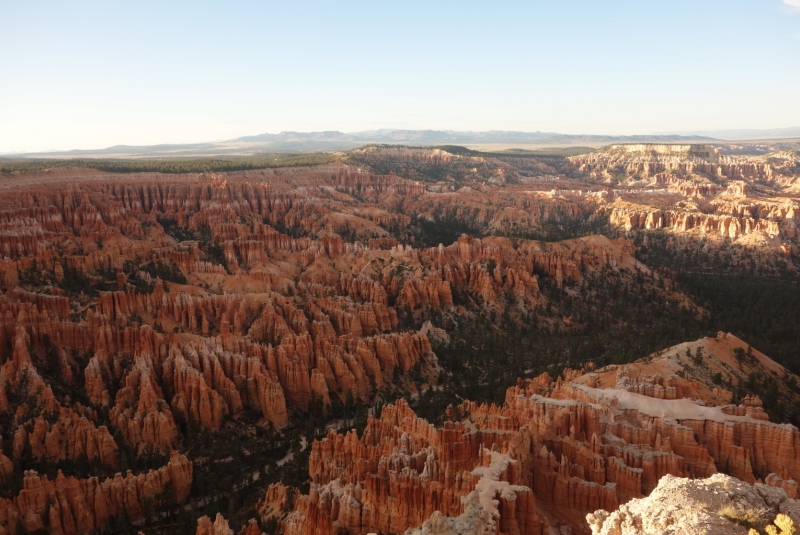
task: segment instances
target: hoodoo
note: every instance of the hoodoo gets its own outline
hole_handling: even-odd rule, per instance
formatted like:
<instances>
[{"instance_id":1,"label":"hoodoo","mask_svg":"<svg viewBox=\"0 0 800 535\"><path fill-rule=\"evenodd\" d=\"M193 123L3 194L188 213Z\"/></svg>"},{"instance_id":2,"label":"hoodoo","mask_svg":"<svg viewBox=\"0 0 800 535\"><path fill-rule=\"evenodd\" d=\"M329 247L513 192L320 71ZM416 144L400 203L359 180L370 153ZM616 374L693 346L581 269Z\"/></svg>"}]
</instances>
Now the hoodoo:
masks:
<instances>
[{"instance_id":1,"label":"hoodoo","mask_svg":"<svg viewBox=\"0 0 800 535\"><path fill-rule=\"evenodd\" d=\"M575 157L485 156L441 149L373 148L351 151L349 161L309 167L188 174L126 173L72 169L2 175L0 198L0 501L0 530L17 535L41 529L67 535L191 525L199 534L280 533L284 535L396 533L548 534L553 530L608 534L649 514L653 498L729 485L732 507L757 495L771 508L751 524L761 531L793 517L800 467L797 405L800 393L787 343L764 340L761 318L785 327L795 302L758 285L761 272L779 285L797 275L794 199L790 194L791 157L736 156L709 145L617 145ZM721 257L739 286L722 293L692 284ZM722 306L726 295L758 311L743 322ZM739 325L746 333L721 333L687 342L719 324ZM781 365L747 343L751 338L782 356ZM675 512L676 524L706 521ZM696 491L697 510L711 498ZM710 525L728 526L718 514Z\"/></svg>"}]
</instances>

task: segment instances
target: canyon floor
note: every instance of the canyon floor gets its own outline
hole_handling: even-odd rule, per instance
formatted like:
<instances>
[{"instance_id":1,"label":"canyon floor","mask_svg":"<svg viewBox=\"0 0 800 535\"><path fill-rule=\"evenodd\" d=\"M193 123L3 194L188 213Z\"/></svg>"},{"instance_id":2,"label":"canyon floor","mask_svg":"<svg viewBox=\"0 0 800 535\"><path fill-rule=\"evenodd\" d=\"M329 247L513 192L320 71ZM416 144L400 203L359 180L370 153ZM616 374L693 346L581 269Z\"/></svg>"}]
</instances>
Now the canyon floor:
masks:
<instances>
[{"instance_id":1,"label":"canyon floor","mask_svg":"<svg viewBox=\"0 0 800 535\"><path fill-rule=\"evenodd\" d=\"M781 140L735 145L613 145L595 150L481 151L452 146L425 148L369 146L343 153L264 160L96 161L79 168L67 161L0 163L0 535L44 532L68 535L95 533L309 534L426 533L656 533L672 523L675 533L772 533L800 520L796 481L800 478L800 329L799 146ZM665 524L647 523L658 500L693 503L692 516L673 508Z\"/></svg>"}]
</instances>

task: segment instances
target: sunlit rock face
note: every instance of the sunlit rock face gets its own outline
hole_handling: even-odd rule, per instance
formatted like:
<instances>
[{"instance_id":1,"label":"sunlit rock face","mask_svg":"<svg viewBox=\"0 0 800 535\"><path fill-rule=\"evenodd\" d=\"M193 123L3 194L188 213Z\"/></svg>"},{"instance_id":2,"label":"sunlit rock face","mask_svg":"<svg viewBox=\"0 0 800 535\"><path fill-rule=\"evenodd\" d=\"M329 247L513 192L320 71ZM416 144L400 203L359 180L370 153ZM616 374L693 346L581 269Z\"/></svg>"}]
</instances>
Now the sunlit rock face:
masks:
<instances>
[{"instance_id":1,"label":"sunlit rock face","mask_svg":"<svg viewBox=\"0 0 800 535\"><path fill-rule=\"evenodd\" d=\"M352 533L390 532L429 533L547 533L550 526L569 526L579 533L628 533L615 531L631 513L649 502L647 515L661 502L639 500L650 495L657 497L677 481L714 477L698 485L736 484L746 494L783 496L777 501L767 498L775 513L764 524L795 502L800 471L800 436L796 427L769 422L757 397L747 396L739 406L727 404L725 394L702 384L699 378L663 378L655 373L676 364L677 355L685 355L686 347L707 347L711 359L735 358L733 350L743 344L733 336L720 333L716 339L704 339L661 352L661 359L648 358L629 366L587 371L569 370L555 382L547 374L509 389L503 407L465 402L458 411L464 418L437 428L418 418L403 401L385 407L380 418L370 418L364 435L330 433L326 438L313 444L309 471L313 482L310 494L298 498L293 508L279 504L278 488L270 488L272 511L288 510L283 524L287 534L334 533L343 528ZM750 366L763 370L784 369L758 352ZM694 505L702 510L705 496ZM687 516L680 522L696 522ZM728 501L740 499L733 493Z\"/></svg>"},{"instance_id":2,"label":"sunlit rock face","mask_svg":"<svg viewBox=\"0 0 800 535\"><path fill-rule=\"evenodd\" d=\"M660 534L666 531L677 534L706 533L710 535L771 533L786 534L794 533L800 520L800 502L787 496L783 490L758 483L751 485L723 474L716 474L706 479L692 479L667 476L661 479L657 488L646 498L634 499L613 512L603 510L587 515L587 521L591 527L592 535L641 535Z\"/></svg>"},{"instance_id":3,"label":"sunlit rock face","mask_svg":"<svg viewBox=\"0 0 800 535\"><path fill-rule=\"evenodd\" d=\"M97 532L119 514L139 522L155 500L187 501L192 480L188 430L220 431L246 414L280 431L310 412L323 418L332 407L359 401L370 403L386 392L407 397L436 386L442 371L433 348L452 341L438 319L481 313L497 318L540 317L554 325L568 326L570 317L546 317L548 290L588 296L605 273L647 274L658 298L672 293L692 307L666 274L656 276L633 255L636 231L712 237L795 255L794 155L736 158L704 146L621 146L560 162L454 156L442 150L399 149L389 154L395 162L439 166L462 173L427 182L373 173L354 165L182 175L118 174L69 169L0 177L0 242L0 411L4 419L0 482L16 476L24 488L1 503L0 527L8 533L42 528L64 534ZM283 485L269 486L256 509L262 518L281 512L284 533L541 533L563 526L587 533L586 515L650 495L665 475L704 478L722 471L749 484L762 482L795 498L798 473L797 429L770 423L758 397L746 396L733 405L731 387L762 371L784 378L788 372L730 334L666 349L663 355L624 366L568 371L555 381L546 376L511 387L502 407L463 402L440 428L419 419L402 399L370 418L365 433L333 433L311 445L309 494L297 497ZM99 478L15 472L15 463L89 463L108 476ZM525 237L609 223L612 233L538 242ZM125 471L125 457L154 454L170 460L149 472ZM221 517L199 521L198 532L229 533L231 526ZM448 223L471 232L433 241ZM241 529L255 535L259 526L250 523Z\"/></svg>"}]
</instances>

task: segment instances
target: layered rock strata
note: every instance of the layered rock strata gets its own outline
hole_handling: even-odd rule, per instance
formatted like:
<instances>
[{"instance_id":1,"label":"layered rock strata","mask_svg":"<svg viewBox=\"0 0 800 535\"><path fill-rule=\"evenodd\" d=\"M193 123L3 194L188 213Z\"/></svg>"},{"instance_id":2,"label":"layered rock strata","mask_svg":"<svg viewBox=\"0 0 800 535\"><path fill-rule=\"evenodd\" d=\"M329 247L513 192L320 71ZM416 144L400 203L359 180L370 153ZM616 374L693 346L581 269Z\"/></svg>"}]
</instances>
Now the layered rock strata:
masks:
<instances>
[{"instance_id":1,"label":"layered rock strata","mask_svg":"<svg viewBox=\"0 0 800 535\"><path fill-rule=\"evenodd\" d=\"M58 476L53 481L32 471L25 472L24 487L13 500L0 498L0 527L7 533L15 533L20 524L28 532L44 529L51 533L67 535L77 535L101 530L112 517L123 515L134 521L142 518L148 513L147 508L162 502L180 503L188 497L191 488L192 466L186 457L173 452L168 464L160 469L137 475L128 472L126 476L118 473L112 478L101 480L97 478L81 479L66 477L59 471Z\"/></svg>"},{"instance_id":2,"label":"layered rock strata","mask_svg":"<svg viewBox=\"0 0 800 535\"><path fill-rule=\"evenodd\" d=\"M385 407L380 419L370 418L361 440L352 432L342 435L331 433L326 439L314 443L309 462L312 483L310 495L297 497L294 510L282 521L286 534L350 532L360 534L375 532L400 533L426 523L446 522L442 516L456 517L465 513L471 518L479 518L486 533L546 534L547 524L537 514L531 489L526 484L520 463L509 456L490 450L495 434L485 434L468 424L451 423L438 430L415 415L403 400ZM271 502L276 502L278 489L270 488Z\"/></svg>"},{"instance_id":3,"label":"layered rock strata","mask_svg":"<svg viewBox=\"0 0 800 535\"><path fill-rule=\"evenodd\" d=\"M457 530L498 533L543 533L550 526L570 526L575 532L588 533L589 527L582 519L597 510L615 511L626 502L651 494L665 476L704 478L720 472L794 496L800 472L800 435L795 427L770 423L752 397L739 406L710 407L689 399L662 399L616 388L588 387L581 372L571 372L554 382L546 375L509 389L503 407L465 402L460 409L467 417L461 422L448 422L439 430L415 416L403 401L386 407L380 419L371 418L361 439L352 432L342 435L333 434L313 444L309 471L313 482L309 495L299 497L283 524L289 534L352 532L401 532L413 527L416 533L447 533ZM281 509L281 488L271 488L271 514Z\"/></svg>"},{"instance_id":4,"label":"layered rock strata","mask_svg":"<svg viewBox=\"0 0 800 535\"><path fill-rule=\"evenodd\" d=\"M782 490L759 484L751 485L722 474L716 474L706 479L695 480L665 476L649 497L633 500L613 512L601 510L588 515L587 520L594 535L652 535L665 533L686 534L705 533L709 535L756 535L762 532L788 535L795 532L795 526L800 524L800 502L789 498Z\"/></svg>"}]
</instances>

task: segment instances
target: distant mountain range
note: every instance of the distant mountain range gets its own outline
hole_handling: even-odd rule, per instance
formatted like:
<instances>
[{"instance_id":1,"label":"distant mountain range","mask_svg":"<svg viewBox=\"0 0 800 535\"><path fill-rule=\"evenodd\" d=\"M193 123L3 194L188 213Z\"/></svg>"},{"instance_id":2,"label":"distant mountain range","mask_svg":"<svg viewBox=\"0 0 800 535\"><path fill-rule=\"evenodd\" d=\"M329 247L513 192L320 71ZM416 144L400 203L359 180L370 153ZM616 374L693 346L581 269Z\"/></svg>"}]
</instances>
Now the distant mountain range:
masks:
<instances>
[{"instance_id":1,"label":"distant mountain range","mask_svg":"<svg viewBox=\"0 0 800 535\"><path fill-rule=\"evenodd\" d=\"M713 138L691 135L646 135L624 136L590 135L571 135L552 132L492 131L411 130L381 129L348 133L337 131L307 132L283 132L276 134L263 134L242 137L232 141L239 142L271 142L276 143L317 141L325 143L334 142L426 144L491 143L550 144L584 142L601 143L630 142L708 141Z\"/></svg>"},{"instance_id":2,"label":"distant mountain range","mask_svg":"<svg viewBox=\"0 0 800 535\"><path fill-rule=\"evenodd\" d=\"M800 127L788 127L790 128L767 129L735 129L691 132L690 134L704 136L708 136L729 141L736 140L776 139L800 137Z\"/></svg>"},{"instance_id":3,"label":"distant mountain range","mask_svg":"<svg viewBox=\"0 0 800 535\"><path fill-rule=\"evenodd\" d=\"M338 131L266 133L217 142L186 144L167 144L144 146L119 145L102 149L42 152L38 153L6 154L2 157L79 158L195 157L263 153L334 151L348 150L369 144L400 144L418 146L453 144L476 145L491 145L526 148L566 146L581 146L598 147L612 143L650 143L711 142L725 140L790 137L800 137L800 127L769 130L732 130L670 134L621 136L603 135L574 135L551 132L488 131L418 130L382 129L347 133Z\"/></svg>"}]
</instances>

